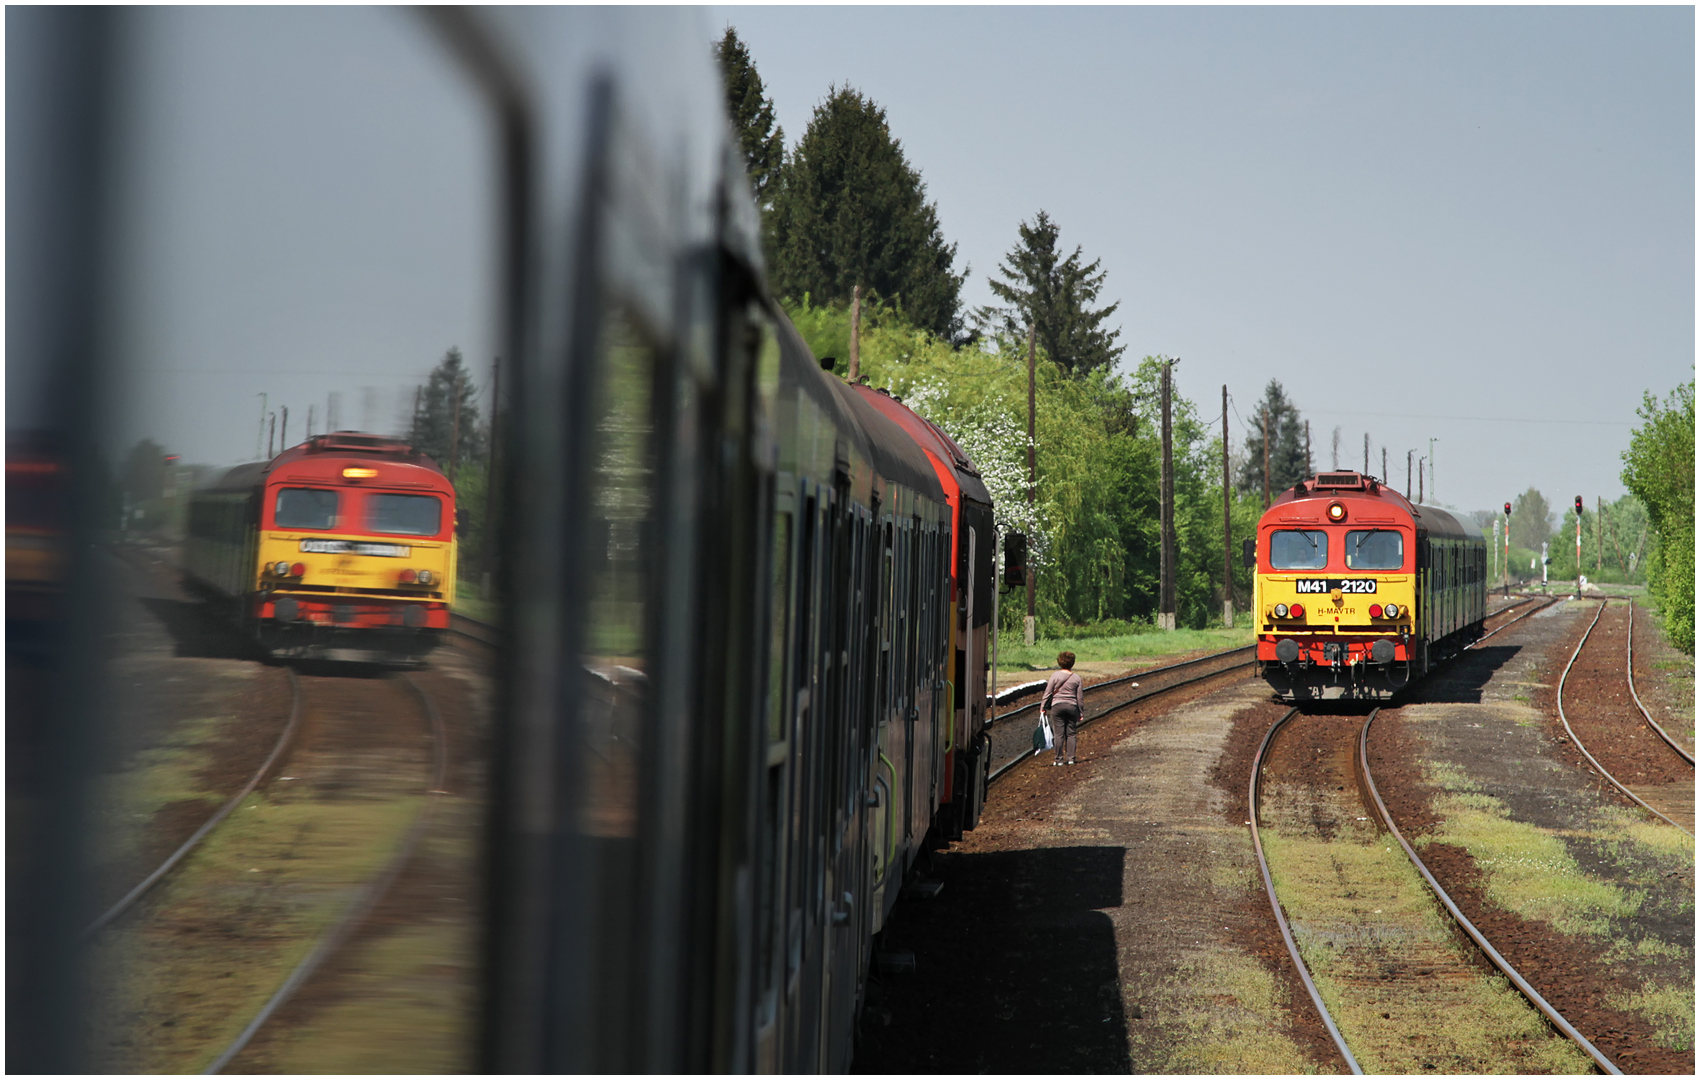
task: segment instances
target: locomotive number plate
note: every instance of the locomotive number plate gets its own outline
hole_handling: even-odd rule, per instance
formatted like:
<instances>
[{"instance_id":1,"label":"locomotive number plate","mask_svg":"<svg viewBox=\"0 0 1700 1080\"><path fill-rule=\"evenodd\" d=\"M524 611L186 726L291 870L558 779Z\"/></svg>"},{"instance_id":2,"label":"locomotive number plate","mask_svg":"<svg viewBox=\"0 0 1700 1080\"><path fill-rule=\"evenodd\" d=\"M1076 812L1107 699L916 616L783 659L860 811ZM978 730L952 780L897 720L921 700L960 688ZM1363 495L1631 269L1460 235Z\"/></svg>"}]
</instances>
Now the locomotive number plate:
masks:
<instances>
[{"instance_id":1,"label":"locomotive number plate","mask_svg":"<svg viewBox=\"0 0 1700 1080\"><path fill-rule=\"evenodd\" d=\"M305 539L300 542L300 550L309 553L332 554L353 554L399 558L409 557L411 549L406 545L338 540Z\"/></svg>"},{"instance_id":2,"label":"locomotive number plate","mask_svg":"<svg viewBox=\"0 0 1700 1080\"><path fill-rule=\"evenodd\" d=\"M1337 590L1347 594L1375 594L1377 590L1377 580L1373 578L1343 578L1337 579L1312 578L1295 580L1295 592L1302 594L1325 594Z\"/></svg>"}]
</instances>

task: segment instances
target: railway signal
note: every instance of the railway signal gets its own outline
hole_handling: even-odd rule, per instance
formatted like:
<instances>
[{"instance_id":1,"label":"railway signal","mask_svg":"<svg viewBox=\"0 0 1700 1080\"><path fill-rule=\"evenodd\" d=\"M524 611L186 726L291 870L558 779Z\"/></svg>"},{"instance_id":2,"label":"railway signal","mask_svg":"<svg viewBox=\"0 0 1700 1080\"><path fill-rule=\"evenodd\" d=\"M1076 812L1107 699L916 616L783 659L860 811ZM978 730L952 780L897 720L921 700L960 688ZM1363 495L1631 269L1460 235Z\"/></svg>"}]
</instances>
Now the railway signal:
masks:
<instances>
[{"instance_id":1,"label":"railway signal","mask_svg":"<svg viewBox=\"0 0 1700 1080\"><path fill-rule=\"evenodd\" d=\"M1576 599L1581 599L1582 593L1582 550L1582 518L1584 506L1583 497L1579 495L1575 497L1576 533L1576 552L1577 574Z\"/></svg>"},{"instance_id":2,"label":"railway signal","mask_svg":"<svg viewBox=\"0 0 1700 1080\"><path fill-rule=\"evenodd\" d=\"M1504 596L1509 596L1509 541L1512 504L1508 501L1504 503L1505 527L1504 531L1505 575L1502 581L1502 592Z\"/></svg>"}]
</instances>

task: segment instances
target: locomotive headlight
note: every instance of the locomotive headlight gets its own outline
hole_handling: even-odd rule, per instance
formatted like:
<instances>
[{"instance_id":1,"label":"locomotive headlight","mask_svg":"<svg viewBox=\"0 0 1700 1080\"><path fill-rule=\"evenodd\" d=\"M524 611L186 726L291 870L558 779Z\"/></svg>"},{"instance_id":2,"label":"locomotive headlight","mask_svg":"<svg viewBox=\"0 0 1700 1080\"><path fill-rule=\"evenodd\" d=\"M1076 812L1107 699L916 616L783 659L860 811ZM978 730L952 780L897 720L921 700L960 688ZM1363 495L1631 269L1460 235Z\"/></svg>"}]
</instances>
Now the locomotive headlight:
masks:
<instances>
[{"instance_id":1,"label":"locomotive headlight","mask_svg":"<svg viewBox=\"0 0 1700 1080\"><path fill-rule=\"evenodd\" d=\"M1304 607L1300 604L1295 604L1290 607L1289 612L1290 616L1294 618L1302 618L1305 613Z\"/></svg>"},{"instance_id":2,"label":"locomotive headlight","mask_svg":"<svg viewBox=\"0 0 1700 1080\"><path fill-rule=\"evenodd\" d=\"M417 575L417 579L420 584L430 585L433 581L433 575L430 570L427 569L418 571Z\"/></svg>"},{"instance_id":3,"label":"locomotive headlight","mask_svg":"<svg viewBox=\"0 0 1700 1080\"><path fill-rule=\"evenodd\" d=\"M277 576L282 577L289 577L290 563L280 561L271 568L273 573Z\"/></svg>"},{"instance_id":4,"label":"locomotive headlight","mask_svg":"<svg viewBox=\"0 0 1700 1080\"><path fill-rule=\"evenodd\" d=\"M1347 510L1343 503L1337 501L1329 504L1327 511L1327 517L1331 523L1339 523L1344 521L1347 516Z\"/></svg>"},{"instance_id":5,"label":"locomotive headlight","mask_svg":"<svg viewBox=\"0 0 1700 1080\"><path fill-rule=\"evenodd\" d=\"M290 572L291 576L298 577L304 576L306 568L305 564L297 562L290 567Z\"/></svg>"},{"instance_id":6,"label":"locomotive headlight","mask_svg":"<svg viewBox=\"0 0 1700 1080\"><path fill-rule=\"evenodd\" d=\"M1387 604L1383 609L1385 616L1390 619L1398 617L1401 612L1400 606L1393 604Z\"/></svg>"},{"instance_id":7,"label":"locomotive headlight","mask_svg":"<svg viewBox=\"0 0 1700 1080\"><path fill-rule=\"evenodd\" d=\"M1383 614L1383 607L1379 604L1370 604L1368 610L1370 617L1375 618L1381 618Z\"/></svg>"},{"instance_id":8,"label":"locomotive headlight","mask_svg":"<svg viewBox=\"0 0 1700 1080\"><path fill-rule=\"evenodd\" d=\"M1288 605L1281 603L1275 604L1275 615L1280 618L1284 618L1288 617L1289 610Z\"/></svg>"}]
</instances>

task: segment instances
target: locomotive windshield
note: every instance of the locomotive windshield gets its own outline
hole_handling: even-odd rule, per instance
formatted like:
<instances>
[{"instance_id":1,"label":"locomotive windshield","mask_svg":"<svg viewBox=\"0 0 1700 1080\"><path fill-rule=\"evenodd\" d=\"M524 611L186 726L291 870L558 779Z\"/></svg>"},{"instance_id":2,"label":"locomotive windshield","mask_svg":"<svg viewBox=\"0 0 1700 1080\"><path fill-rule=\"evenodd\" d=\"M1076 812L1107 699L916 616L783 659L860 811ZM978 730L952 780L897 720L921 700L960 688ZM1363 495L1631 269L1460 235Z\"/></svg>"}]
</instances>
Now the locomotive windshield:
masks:
<instances>
[{"instance_id":1,"label":"locomotive windshield","mask_svg":"<svg viewBox=\"0 0 1700 1080\"><path fill-rule=\"evenodd\" d=\"M1403 566L1402 534L1393 530L1359 530L1347 532L1345 536L1347 567L1354 570L1397 570Z\"/></svg>"},{"instance_id":2,"label":"locomotive windshield","mask_svg":"<svg viewBox=\"0 0 1700 1080\"><path fill-rule=\"evenodd\" d=\"M323 489L283 488L278 491L274 516L275 528L332 529L337 525L338 492Z\"/></svg>"},{"instance_id":3,"label":"locomotive windshield","mask_svg":"<svg viewBox=\"0 0 1700 1080\"><path fill-rule=\"evenodd\" d=\"M441 527L441 501L434 496L375 494L368 498L368 524L372 531L380 533L425 536L437 535Z\"/></svg>"},{"instance_id":4,"label":"locomotive windshield","mask_svg":"<svg viewBox=\"0 0 1700 1080\"><path fill-rule=\"evenodd\" d=\"M1320 530L1282 530L1271 533L1270 561L1273 568L1279 570L1312 570L1324 568L1327 562L1328 535Z\"/></svg>"}]
</instances>

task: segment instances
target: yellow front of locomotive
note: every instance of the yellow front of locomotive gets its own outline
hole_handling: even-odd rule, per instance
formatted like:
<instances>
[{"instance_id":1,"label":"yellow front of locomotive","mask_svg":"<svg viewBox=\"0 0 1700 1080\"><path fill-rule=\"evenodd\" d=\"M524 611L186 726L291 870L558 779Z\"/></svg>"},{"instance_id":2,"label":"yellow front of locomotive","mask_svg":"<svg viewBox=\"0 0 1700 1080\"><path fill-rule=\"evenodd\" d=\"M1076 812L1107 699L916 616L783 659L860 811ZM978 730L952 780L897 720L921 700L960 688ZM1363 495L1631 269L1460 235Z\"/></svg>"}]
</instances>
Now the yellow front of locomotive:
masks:
<instances>
[{"instance_id":1,"label":"yellow front of locomotive","mask_svg":"<svg viewBox=\"0 0 1700 1080\"><path fill-rule=\"evenodd\" d=\"M1410 680L1415 638L1417 586L1415 531L1409 511L1398 505L1403 499L1352 473L1357 485L1318 490L1316 481L1296 487L1268 510L1259 524L1253 611L1258 625L1257 655L1261 672L1279 694L1292 699L1379 696L1400 689Z\"/></svg>"},{"instance_id":2,"label":"yellow front of locomotive","mask_svg":"<svg viewBox=\"0 0 1700 1080\"><path fill-rule=\"evenodd\" d=\"M254 612L268 643L279 652L301 653L332 647L415 655L428 651L448 628L455 585L454 490L440 474L402 462L313 460L311 468L275 476L267 482L258 538Z\"/></svg>"}]
</instances>

